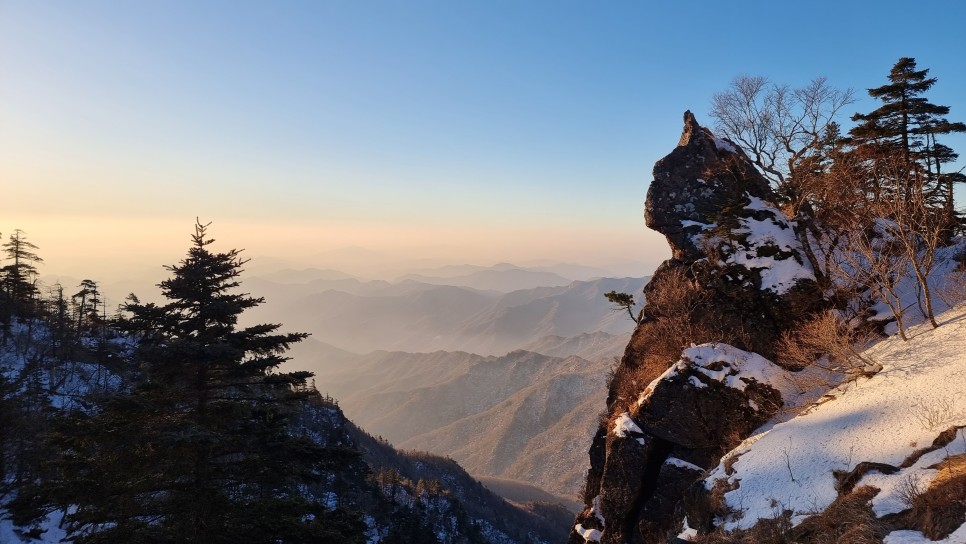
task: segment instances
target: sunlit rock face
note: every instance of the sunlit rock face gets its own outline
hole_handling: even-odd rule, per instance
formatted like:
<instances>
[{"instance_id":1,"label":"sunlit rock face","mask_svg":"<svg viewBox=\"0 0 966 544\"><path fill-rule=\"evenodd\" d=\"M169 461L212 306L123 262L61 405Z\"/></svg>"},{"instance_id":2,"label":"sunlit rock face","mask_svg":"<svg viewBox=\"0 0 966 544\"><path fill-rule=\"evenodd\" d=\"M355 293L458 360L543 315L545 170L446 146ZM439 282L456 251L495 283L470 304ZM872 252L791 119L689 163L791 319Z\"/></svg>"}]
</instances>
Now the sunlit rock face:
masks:
<instances>
[{"instance_id":1,"label":"sunlit rock face","mask_svg":"<svg viewBox=\"0 0 966 544\"><path fill-rule=\"evenodd\" d=\"M666 235L673 257L661 264L644 291L648 302L609 388L607 414L593 440L585 494L586 508L576 519L570 543L665 543L682 527L682 501L703 471L717 465L722 455L776 414L786 402L780 383L788 372L771 362L780 335L825 304L792 223L779 209L772 189L739 148L700 126L690 111L684 114L684 131L676 149L656 163L645 206L646 226ZM674 288L681 292L674 297L667 296Z\"/></svg>"}]
</instances>

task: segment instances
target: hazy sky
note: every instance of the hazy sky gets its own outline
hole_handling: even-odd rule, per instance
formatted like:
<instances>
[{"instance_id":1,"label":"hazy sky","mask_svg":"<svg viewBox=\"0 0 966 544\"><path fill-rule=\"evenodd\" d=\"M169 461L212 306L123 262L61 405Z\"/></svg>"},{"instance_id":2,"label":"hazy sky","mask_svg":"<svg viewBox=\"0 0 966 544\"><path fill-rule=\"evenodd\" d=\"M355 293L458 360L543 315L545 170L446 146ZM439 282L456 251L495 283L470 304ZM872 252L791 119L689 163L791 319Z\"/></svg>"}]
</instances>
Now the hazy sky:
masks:
<instances>
[{"instance_id":1,"label":"hazy sky","mask_svg":"<svg viewBox=\"0 0 966 544\"><path fill-rule=\"evenodd\" d=\"M927 97L952 108L951 119L966 120L966 2L955 0L920 4L936 13L910 14L909 2L786 2L532 1L506 0L247 2L235 1L0 1L0 232L23 228L47 261L42 271L109 279L177 260L184 252L195 216L211 222L222 248L246 247L250 256L272 256L325 267L323 251L353 245L409 256L486 262L549 259L599 265L628 259L647 262L640 275L669 253L661 237L645 232L641 211L653 163L676 145L685 108L707 123L709 99L737 74L761 74L796 86L822 74L836 87L855 87L861 99L846 114L874 109L863 89L880 85L899 56L913 56L940 81ZM966 154L966 138L945 141Z\"/></svg>"}]
</instances>

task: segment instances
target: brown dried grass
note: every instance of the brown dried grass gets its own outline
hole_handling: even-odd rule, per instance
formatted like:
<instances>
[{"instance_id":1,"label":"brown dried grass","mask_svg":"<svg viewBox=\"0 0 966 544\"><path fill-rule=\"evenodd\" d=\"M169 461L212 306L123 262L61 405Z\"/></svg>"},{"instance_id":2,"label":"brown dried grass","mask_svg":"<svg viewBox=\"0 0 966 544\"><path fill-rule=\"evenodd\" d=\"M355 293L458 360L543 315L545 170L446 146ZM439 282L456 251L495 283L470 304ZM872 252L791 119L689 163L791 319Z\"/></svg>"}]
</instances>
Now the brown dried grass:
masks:
<instances>
[{"instance_id":1,"label":"brown dried grass","mask_svg":"<svg viewBox=\"0 0 966 544\"><path fill-rule=\"evenodd\" d=\"M958 528L966 521L966 455L955 455L947 458L937 465L938 473L926 489L921 489L918 485L909 484L904 491L904 498L910 508L905 514L904 525L911 529L920 531L930 540L942 540Z\"/></svg>"}]
</instances>

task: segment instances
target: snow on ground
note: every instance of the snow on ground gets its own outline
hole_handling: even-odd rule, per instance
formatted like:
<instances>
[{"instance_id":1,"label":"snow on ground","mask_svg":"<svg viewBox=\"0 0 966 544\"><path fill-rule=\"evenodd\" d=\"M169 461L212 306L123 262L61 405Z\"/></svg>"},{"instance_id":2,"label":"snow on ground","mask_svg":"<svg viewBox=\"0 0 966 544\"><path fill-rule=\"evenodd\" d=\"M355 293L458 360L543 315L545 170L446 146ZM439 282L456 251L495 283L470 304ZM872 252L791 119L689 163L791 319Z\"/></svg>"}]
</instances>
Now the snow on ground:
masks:
<instances>
[{"instance_id":1,"label":"snow on ground","mask_svg":"<svg viewBox=\"0 0 966 544\"><path fill-rule=\"evenodd\" d=\"M966 401L963 397L963 387L966 382L966 305L936 316L941 325L937 330L924 323L910 328L908 343L892 336L865 352L884 368L874 376L847 383L832 391L834 398L752 437L727 456L705 481L708 490L720 479L739 486L724 495L728 505L743 514L720 521L727 530L751 527L758 519L772 518L783 509L793 510L793 523L799 523L806 515L825 509L837 496L833 471L849 471L862 461L878 462L898 466L915 450L931 445L940 432L953 425L966 425ZM966 436L961 436L946 448L925 456L915 465L891 477L876 473L867 474L858 484L879 486L883 491L872 501L875 512L882 513L904 508L900 503L902 481L914 477L925 487L937 471L927 467L948 455L966 451ZM733 474L726 474L725 462L733 462ZM888 542L919 542L898 539L901 535Z\"/></svg>"},{"instance_id":2,"label":"snow on ground","mask_svg":"<svg viewBox=\"0 0 966 544\"><path fill-rule=\"evenodd\" d=\"M58 511L47 516L37 527L42 533L39 539L30 538L22 535L13 524L11 520L5 518L6 512L0 509L0 543L9 544L25 543L36 544L52 544L61 543L66 536L66 532L60 527L63 516L63 513Z\"/></svg>"},{"instance_id":3,"label":"snow on ground","mask_svg":"<svg viewBox=\"0 0 966 544\"><path fill-rule=\"evenodd\" d=\"M902 531L895 531L887 535L884 539L883 544L963 544L966 540L966 523L946 538L938 541L929 540L921 532L904 530Z\"/></svg>"}]
</instances>

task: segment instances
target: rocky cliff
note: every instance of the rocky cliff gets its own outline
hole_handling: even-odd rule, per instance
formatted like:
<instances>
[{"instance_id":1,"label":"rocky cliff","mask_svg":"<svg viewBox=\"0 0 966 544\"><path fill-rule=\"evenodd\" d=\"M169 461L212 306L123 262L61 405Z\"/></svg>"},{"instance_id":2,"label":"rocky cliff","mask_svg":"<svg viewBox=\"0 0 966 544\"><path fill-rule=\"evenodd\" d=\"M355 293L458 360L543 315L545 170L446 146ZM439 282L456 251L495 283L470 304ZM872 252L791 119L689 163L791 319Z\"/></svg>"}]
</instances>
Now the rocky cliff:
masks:
<instances>
[{"instance_id":1,"label":"rocky cliff","mask_svg":"<svg viewBox=\"0 0 966 544\"><path fill-rule=\"evenodd\" d=\"M593 440L584 496L585 508L575 521L569 542L636 543L666 542L682 524L682 501L695 480L750 433L788 403L793 393L780 386L787 371L771 363L780 334L825 305L791 222L778 208L769 185L735 144L715 136L686 111L683 133L677 147L655 165L645 207L646 226L666 235L673 257L661 265L645 288L647 304L609 387L606 413Z\"/></svg>"}]
</instances>

